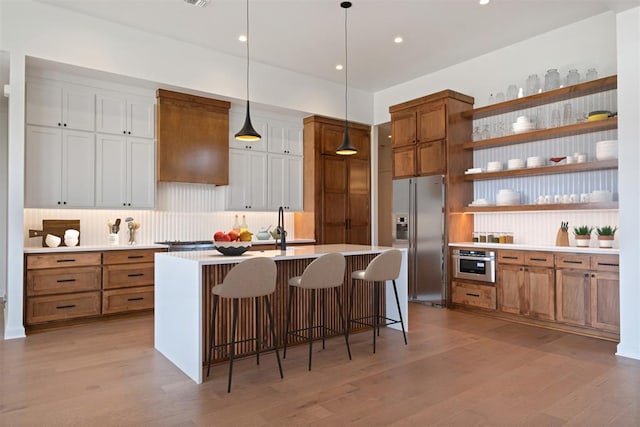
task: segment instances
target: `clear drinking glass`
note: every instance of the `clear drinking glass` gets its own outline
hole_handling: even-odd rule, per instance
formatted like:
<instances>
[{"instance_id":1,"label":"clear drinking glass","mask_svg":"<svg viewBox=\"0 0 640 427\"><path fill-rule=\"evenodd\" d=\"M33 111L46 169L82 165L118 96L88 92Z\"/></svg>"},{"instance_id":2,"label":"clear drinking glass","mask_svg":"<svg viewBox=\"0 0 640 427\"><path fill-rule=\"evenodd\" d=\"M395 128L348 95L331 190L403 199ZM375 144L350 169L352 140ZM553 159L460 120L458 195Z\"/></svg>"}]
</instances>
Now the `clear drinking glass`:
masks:
<instances>
[{"instance_id":1,"label":"clear drinking glass","mask_svg":"<svg viewBox=\"0 0 640 427\"><path fill-rule=\"evenodd\" d=\"M575 123L572 114L572 107L570 103L565 103L563 106L563 125L567 125Z\"/></svg>"},{"instance_id":2,"label":"clear drinking glass","mask_svg":"<svg viewBox=\"0 0 640 427\"><path fill-rule=\"evenodd\" d=\"M550 127L556 127L560 126L561 122L559 109L555 108L551 111Z\"/></svg>"},{"instance_id":3,"label":"clear drinking glass","mask_svg":"<svg viewBox=\"0 0 640 427\"><path fill-rule=\"evenodd\" d=\"M518 96L518 87L514 84L512 84L508 86L506 96L506 100L513 100L517 98Z\"/></svg>"},{"instance_id":4,"label":"clear drinking glass","mask_svg":"<svg viewBox=\"0 0 640 427\"><path fill-rule=\"evenodd\" d=\"M545 79L544 90L547 91L559 88L560 86L560 75L557 69L548 69L545 75Z\"/></svg>"},{"instance_id":5,"label":"clear drinking glass","mask_svg":"<svg viewBox=\"0 0 640 427\"><path fill-rule=\"evenodd\" d=\"M493 93L491 93L488 99L488 105L494 104L495 102L495 101Z\"/></svg>"},{"instance_id":6,"label":"clear drinking glass","mask_svg":"<svg viewBox=\"0 0 640 427\"><path fill-rule=\"evenodd\" d=\"M485 124L487 125L484 125L481 135L481 139L489 139L491 138L490 127L489 129L489 124Z\"/></svg>"},{"instance_id":7,"label":"clear drinking glass","mask_svg":"<svg viewBox=\"0 0 640 427\"><path fill-rule=\"evenodd\" d=\"M481 139L481 135L480 131L479 126L475 126L472 135L472 139L473 141L477 141Z\"/></svg>"}]
</instances>

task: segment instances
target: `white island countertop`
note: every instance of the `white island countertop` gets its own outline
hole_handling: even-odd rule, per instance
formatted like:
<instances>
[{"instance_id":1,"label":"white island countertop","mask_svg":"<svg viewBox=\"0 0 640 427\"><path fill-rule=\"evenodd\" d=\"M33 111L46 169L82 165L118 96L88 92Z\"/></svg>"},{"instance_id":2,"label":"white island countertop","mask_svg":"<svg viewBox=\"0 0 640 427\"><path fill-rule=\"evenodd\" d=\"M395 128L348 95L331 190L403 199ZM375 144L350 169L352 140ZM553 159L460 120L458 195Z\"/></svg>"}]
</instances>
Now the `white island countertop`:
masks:
<instances>
[{"instance_id":1,"label":"white island countertop","mask_svg":"<svg viewBox=\"0 0 640 427\"><path fill-rule=\"evenodd\" d=\"M287 247L286 251L276 250L250 250L239 256L225 256L214 250L206 251L176 252L159 252L155 253L154 332L154 347L199 385L203 380L203 349L205 345L203 337L205 313L203 311L204 299L211 296L203 293L203 272L207 266L226 264L233 264L257 257L268 257L278 262L300 259L313 259L328 253L341 253L347 257L363 255L378 254L392 248L388 247L340 244ZM400 274L396 281L402 314L406 325L408 325L408 278L407 249L399 248L403 253ZM392 318L398 318L398 311L392 287L386 286L386 313ZM285 281L277 283L281 288L288 286ZM399 324L389 326L395 329L400 328Z\"/></svg>"},{"instance_id":2,"label":"white island countertop","mask_svg":"<svg viewBox=\"0 0 640 427\"><path fill-rule=\"evenodd\" d=\"M619 249L613 248L580 247L570 246L535 245L513 244L483 243L467 242L460 243L449 243L450 247L476 248L480 249L482 248L500 250L514 250L537 251L557 252L583 254L595 254L600 255L604 254L611 255L619 255Z\"/></svg>"},{"instance_id":3,"label":"white island countertop","mask_svg":"<svg viewBox=\"0 0 640 427\"><path fill-rule=\"evenodd\" d=\"M70 247L65 246L53 247L46 247L32 246L24 248L24 253L55 253L78 252L100 251L119 250L155 249L167 249L169 245L161 244L135 244L133 245L123 244L117 245L82 245Z\"/></svg>"}]
</instances>

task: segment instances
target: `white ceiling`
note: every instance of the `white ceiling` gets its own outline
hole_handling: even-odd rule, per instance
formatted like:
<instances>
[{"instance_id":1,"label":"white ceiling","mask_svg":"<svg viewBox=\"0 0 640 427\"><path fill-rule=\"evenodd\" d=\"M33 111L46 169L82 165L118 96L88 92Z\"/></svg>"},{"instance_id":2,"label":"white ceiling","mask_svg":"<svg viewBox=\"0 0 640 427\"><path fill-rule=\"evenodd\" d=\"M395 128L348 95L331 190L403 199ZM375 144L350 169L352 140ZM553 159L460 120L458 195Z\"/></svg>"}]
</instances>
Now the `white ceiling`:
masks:
<instances>
[{"instance_id":1,"label":"white ceiling","mask_svg":"<svg viewBox=\"0 0 640 427\"><path fill-rule=\"evenodd\" d=\"M348 44L349 86L374 92L509 45L547 31L608 11L617 11L640 5L640 0L493 0L488 6L480 6L477 0L353 0L353 7L348 10ZM250 0L251 60L273 65L330 81L344 82L344 73L335 70L335 64L344 62L344 12L338 0ZM245 45L238 41L238 35L245 32L245 0L210 0L208 7L200 8L179 0L39 0L49 4L241 57L245 55ZM394 44L393 39L397 34L405 38L402 44Z\"/></svg>"}]
</instances>

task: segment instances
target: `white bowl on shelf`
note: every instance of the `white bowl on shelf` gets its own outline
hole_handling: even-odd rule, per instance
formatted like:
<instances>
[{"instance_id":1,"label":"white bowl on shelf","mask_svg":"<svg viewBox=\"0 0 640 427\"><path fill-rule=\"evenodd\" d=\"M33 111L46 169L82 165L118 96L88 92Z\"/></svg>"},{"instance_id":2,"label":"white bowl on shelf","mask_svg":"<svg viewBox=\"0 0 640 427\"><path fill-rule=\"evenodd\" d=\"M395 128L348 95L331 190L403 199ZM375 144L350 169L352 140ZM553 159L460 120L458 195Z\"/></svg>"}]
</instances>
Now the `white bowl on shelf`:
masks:
<instances>
[{"instance_id":1,"label":"white bowl on shelf","mask_svg":"<svg viewBox=\"0 0 640 427\"><path fill-rule=\"evenodd\" d=\"M509 170L518 169L524 168L526 164L524 160L522 159L509 159L507 163L507 167Z\"/></svg>"},{"instance_id":2,"label":"white bowl on shelf","mask_svg":"<svg viewBox=\"0 0 640 427\"><path fill-rule=\"evenodd\" d=\"M487 171L490 172L500 171L503 169L503 165L502 162L498 161L489 161L487 167Z\"/></svg>"},{"instance_id":3,"label":"white bowl on shelf","mask_svg":"<svg viewBox=\"0 0 640 427\"><path fill-rule=\"evenodd\" d=\"M596 158L598 161L614 159L618 158L618 140L604 140L596 143Z\"/></svg>"},{"instance_id":4,"label":"white bowl on shelf","mask_svg":"<svg viewBox=\"0 0 640 427\"><path fill-rule=\"evenodd\" d=\"M545 166L546 162L544 158L539 156L532 156L527 158L526 164L527 168L540 167Z\"/></svg>"},{"instance_id":5,"label":"white bowl on shelf","mask_svg":"<svg viewBox=\"0 0 640 427\"><path fill-rule=\"evenodd\" d=\"M48 247L58 247L60 244L62 240L61 238L55 235L49 234L47 234L45 238L45 242Z\"/></svg>"}]
</instances>

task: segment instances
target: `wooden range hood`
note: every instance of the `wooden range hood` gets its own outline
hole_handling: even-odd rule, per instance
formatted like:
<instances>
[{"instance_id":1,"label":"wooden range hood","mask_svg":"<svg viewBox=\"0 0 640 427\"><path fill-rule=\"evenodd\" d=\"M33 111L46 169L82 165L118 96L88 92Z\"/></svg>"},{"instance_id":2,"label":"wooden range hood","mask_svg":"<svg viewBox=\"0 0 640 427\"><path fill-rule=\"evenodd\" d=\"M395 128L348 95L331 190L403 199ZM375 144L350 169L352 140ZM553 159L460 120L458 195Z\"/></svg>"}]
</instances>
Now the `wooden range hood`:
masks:
<instances>
[{"instance_id":1,"label":"wooden range hood","mask_svg":"<svg viewBox=\"0 0 640 427\"><path fill-rule=\"evenodd\" d=\"M170 91L158 88L157 93L158 114L157 121L157 180L161 182L181 182L223 185L228 185L228 173L229 123L228 114L230 106L229 102Z\"/></svg>"}]
</instances>

